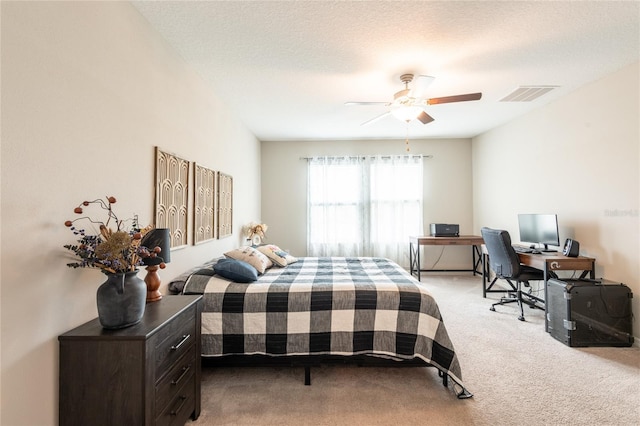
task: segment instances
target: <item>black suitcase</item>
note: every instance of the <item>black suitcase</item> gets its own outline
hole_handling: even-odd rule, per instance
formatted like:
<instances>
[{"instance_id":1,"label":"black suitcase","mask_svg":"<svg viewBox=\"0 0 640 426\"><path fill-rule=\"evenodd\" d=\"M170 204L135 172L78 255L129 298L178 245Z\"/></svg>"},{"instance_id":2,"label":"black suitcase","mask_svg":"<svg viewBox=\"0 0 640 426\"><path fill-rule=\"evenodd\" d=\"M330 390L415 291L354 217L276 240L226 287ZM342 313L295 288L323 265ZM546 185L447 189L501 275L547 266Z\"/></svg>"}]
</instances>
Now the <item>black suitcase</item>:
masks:
<instances>
[{"instance_id":1,"label":"black suitcase","mask_svg":"<svg viewBox=\"0 0 640 426\"><path fill-rule=\"evenodd\" d=\"M554 338L571 347L608 346L631 346L634 340L632 332L632 313L631 300L633 296L631 290L623 284L614 282L604 279L593 280L581 279L549 279L547 283L546 301L547 313L547 330Z\"/></svg>"}]
</instances>

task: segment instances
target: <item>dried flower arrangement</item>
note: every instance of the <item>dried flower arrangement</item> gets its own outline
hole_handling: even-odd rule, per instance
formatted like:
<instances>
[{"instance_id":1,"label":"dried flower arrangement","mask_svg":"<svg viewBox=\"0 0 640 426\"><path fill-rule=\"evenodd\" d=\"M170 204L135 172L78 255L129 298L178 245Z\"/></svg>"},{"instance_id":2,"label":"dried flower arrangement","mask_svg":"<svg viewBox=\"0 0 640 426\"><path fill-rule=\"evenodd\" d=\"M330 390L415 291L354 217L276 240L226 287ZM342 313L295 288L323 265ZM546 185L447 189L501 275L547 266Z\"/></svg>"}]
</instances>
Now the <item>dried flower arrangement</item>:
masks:
<instances>
[{"instance_id":1,"label":"dried flower arrangement","mask_svg":"<svg viewBox=\"0 0 640 426\"><path fill-rule=\"evenodd\" d=\"M116 197L110 196L104 199L83 202L73 210L75 214L84 214L84 208L95 204L108 213L106 222L95 220L88 216L84 216L73 220L66 220L65 225L76 235L80 237L75 244L63 245L81 259L75 262L68 263L67 266L73 268L94 268L99 269L106 273L121 273L135 271L138 266L143 264L143 259L159 257L161 249L157 247L150 249L141 245L141 241L144 235L154 227L150 226L140 229L138 223L137 216L127 221L119 220L112 207L116 202ZM98 231L94 234L90 234L83 228L79 228L74 224L78 221L87 221L94 226L98 226ZM108 227L112 219L115 224L115 231ZM125 222L130 222L130 228L125 230ZM164 269L164 261L159 266Z\"/></svg>"},{"instance_id":2,"label":"dried flower arrangement","mask_svg":"<svg viewBox=\"0 0 640 426\"><path fill-rule=\"evenodd\" d=\"M253 222L247 226L247 238L250 239L255 235L257 235L264 239L265 235L265 234L268 228L269 227L265 224L261 224Z\"/></svg>"}]
</instances>

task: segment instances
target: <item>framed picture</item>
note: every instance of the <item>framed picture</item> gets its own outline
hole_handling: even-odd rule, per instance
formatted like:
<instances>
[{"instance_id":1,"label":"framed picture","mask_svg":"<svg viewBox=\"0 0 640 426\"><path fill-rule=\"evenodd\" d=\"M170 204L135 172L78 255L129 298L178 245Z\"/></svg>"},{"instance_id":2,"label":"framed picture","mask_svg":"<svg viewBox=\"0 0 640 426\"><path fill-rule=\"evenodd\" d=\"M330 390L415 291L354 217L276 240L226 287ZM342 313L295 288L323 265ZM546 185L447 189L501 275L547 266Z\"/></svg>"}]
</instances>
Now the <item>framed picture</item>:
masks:
<instances>
[{"instance_id":1,"label":"framed picture","mask_svg":"<svg viewBox=\"0 0 640 426\"><path fill-rule=\"evenodd\" d=\"M232 235L233 194L233 178L229 175L219 172L218 173L218 181L217 194L218 202L217 206L218 224L218 238L224 238Z\"/></svg>"},{"instance_id":2,"label":"framed picture","mask_svg":"<svg viewBox=\"0 0 640 426\"><path fill-rule=\"evenodd\" d=\"M189 176L189 162L175 155L163 151L156 147L156 154L155 173L156 177L155 208L155 227L160 228L169 228L171 235L171 248L187 246L188 212Z\"/></svg>"},{"instance_id":3,"label":"framed picture","mask_svg":"<svg viewBox=\"0 0 640 426\"><path fill-rule=\"evenodd\" d=\"M216 187L217 181L216 176L216 172L194 162L194 204L193 215L194 219L193 240L193 244L199 244L216 238L217 225L215 205L216 197Z\"/></svg>"}]
</instances>

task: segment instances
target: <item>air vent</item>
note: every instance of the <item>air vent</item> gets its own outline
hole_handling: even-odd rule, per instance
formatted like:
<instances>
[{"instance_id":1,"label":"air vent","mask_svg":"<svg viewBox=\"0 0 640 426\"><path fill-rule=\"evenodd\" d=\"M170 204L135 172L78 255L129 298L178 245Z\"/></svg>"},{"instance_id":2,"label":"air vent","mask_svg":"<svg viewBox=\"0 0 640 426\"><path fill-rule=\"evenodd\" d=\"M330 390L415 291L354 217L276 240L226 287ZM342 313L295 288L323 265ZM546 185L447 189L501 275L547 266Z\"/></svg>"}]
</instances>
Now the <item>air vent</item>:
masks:
<instances>
[{"instance_id":1,"label":"air vent","mask_svg":"<svg viewBox=\"0 0 640 426\"><path fill-rule=\"evenodd\" d=\"M500 102L531 102L539 97L560 86L520 86L511 93L500 100Z\"/></svg>"}]
</instances>

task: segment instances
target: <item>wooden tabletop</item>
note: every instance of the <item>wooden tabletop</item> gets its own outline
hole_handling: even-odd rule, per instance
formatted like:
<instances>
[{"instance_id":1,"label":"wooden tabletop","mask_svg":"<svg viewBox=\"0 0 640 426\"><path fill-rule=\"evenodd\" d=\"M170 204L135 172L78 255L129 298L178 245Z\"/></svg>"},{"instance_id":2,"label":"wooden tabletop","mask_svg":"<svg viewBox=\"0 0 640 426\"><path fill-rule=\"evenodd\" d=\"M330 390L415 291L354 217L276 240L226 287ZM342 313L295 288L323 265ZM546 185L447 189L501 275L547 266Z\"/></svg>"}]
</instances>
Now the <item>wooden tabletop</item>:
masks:
<instances>
[{"instance_id":1,"label":"wooden tabletop","mask_svg":"<svg viewBox=\"0 0 640 426\"><path fill-rule=\"evenodd\" d=\"M517 253L521 263L530 266L544 270L546 266L551 270L583 270L592 271L595 265L595 259L593 258L581 256L575 257L568 257L559 252L550 253L537 254L531 253Z\"/></svg>"}]
</instances>

